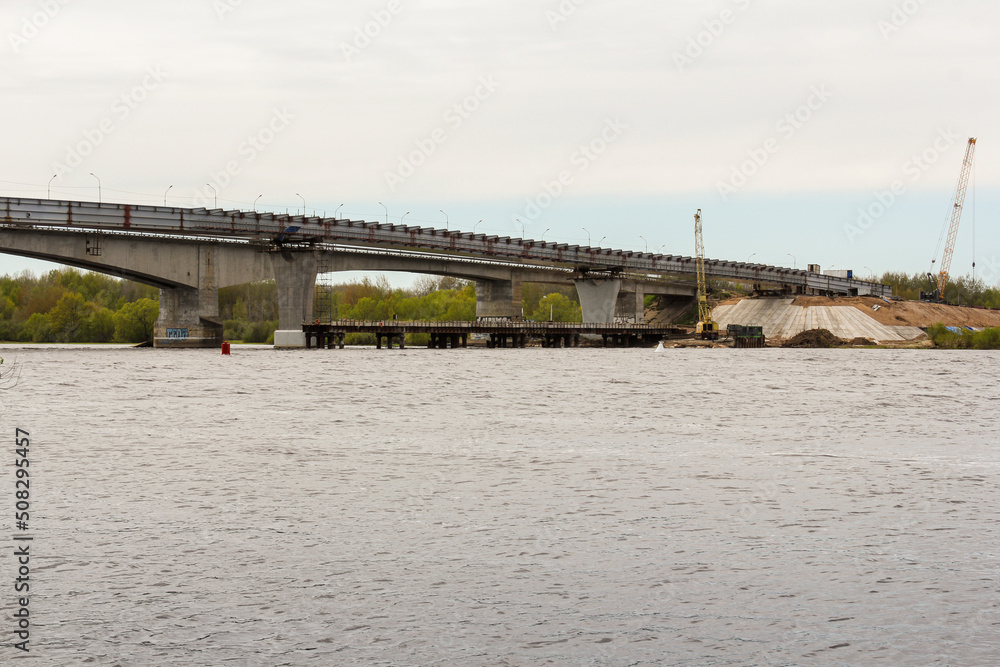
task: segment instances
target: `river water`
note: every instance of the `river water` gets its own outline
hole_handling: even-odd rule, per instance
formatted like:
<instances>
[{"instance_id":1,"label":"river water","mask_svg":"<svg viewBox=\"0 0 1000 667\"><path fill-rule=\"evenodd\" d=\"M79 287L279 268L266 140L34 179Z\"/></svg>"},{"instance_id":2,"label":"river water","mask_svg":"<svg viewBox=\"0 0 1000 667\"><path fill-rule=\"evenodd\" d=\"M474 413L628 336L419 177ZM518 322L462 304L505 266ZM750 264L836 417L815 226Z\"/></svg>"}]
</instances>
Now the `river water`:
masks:
<instances>
[{"instance_id":1,"label":"river water","mask_svg":"<svg viewBox=\"0 0 1000 667\"><path fill-rule=\"evenodd\" d=\"M266 347L234 346L233 354L106 347L4 348L5 368L19 367L19 384L0 393L5 429L31 432L31 653L37 665L993 665L1000 662L998 371L1000 353L869 350L575 349L274 351ZM14 557L0 557L4 591L1 664L11 657ZM13 544L13 451L5 456L3 542Z\"/></svg>"}]
</instances>

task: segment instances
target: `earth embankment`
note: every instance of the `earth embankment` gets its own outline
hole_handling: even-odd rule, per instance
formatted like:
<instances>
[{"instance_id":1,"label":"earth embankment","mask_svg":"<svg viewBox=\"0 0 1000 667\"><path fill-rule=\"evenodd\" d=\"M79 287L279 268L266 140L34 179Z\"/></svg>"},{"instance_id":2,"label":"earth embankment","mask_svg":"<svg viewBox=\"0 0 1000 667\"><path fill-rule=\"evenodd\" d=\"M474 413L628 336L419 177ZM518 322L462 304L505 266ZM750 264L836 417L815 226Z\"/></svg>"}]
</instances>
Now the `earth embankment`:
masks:
<instances>
[{"instance_id":1,"label":"earth embankment","mask_svg":"<svg viewBox=\"0 0 1000 667\"><path fill-rule=\"evenodd\" d=\"M871 297L846 297L836 298L805 296L796 298L733 299L717 306L714 311L714 317L724 331L728 324L754 325L763 326L765 337L789 339L801 332L816 329L826 329L839 338L848 340L863 338L881 342L898 342L914 340L924 335L922 328L938 323L953 326L980 328L1000 326L1000 311L909 301L894 301Z\"/></svg>"}]
</instances>

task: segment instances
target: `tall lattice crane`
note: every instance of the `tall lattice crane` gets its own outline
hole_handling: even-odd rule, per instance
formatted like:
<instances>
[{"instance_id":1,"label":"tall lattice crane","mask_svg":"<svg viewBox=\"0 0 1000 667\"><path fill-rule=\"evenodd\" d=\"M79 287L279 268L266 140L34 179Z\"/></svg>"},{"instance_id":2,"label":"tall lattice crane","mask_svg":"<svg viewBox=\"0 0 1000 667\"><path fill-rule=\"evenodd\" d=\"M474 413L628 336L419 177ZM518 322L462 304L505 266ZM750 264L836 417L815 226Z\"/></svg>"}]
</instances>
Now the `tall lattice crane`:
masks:
<instances>
[{"instance_id":1,"label":"tall lattice crane","mask_svg":"<svg viewBox=\"0 0 1000 667\"><path fill-rule=\"evenodd\" d=\"M711 317L711 310L708 305L704 264L704 249L702 232L701 211L699 208L695 215L696 268L697 280L698 322L696 328L696 335L700 335L704 339L716 340L719 335L719 326Z\"/></svg>"},{"instance_id":2,"label":"tall lattice crane","mask_svg":"<svg viewBox=\"0 0 1000 667\"><path fill-rule=\"evenodd\" d=\"M969 138L957 186L946 243L937 280L937 290L929 295L932 301L943 301L947 283L965 197L970 177L977 138Z\"/></svg>"}]
</instances>

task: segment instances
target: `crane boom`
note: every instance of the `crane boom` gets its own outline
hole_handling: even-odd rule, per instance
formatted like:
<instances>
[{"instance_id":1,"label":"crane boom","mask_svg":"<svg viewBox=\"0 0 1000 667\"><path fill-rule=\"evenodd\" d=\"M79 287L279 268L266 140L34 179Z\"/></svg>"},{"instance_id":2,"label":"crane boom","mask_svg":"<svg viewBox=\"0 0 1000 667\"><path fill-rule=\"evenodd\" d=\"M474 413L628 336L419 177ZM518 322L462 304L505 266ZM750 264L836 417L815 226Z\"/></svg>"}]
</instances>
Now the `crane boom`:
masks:
<instances>
[{"instance_id":1,"label":"crane boom","mask_svg":"<svg viewBox=\"0 0 1000 667\"><path fill-rule=\"evenodd\" d=\"M956 190L956 194L951 216L950 224L937 284L938 298L943 300L956 240L965 197L970 177L976 143L976 138L969 138Z\"/></svg>"},{"instance_id":2,"label":"crane boom","mask_svg":"<svg viewBox=\"0 0 1000 667\"><path fill-rule=\"evenodd\" d=\"M696 272L697 284L698 312L699 321L705 321L709 314L707 305L706 284L704 269L704 252L702 228L701 215L701 211L699 208L695 215Z\"/></svg>"},{"instance_id":3,"label":"crane boom","mask_svg":"<svg viewBox=\"0 0 1000 667\"><path fill-rule=\"evenodd\" d=\"M696 331L703 339L713 340L718 338L719 332L718 326L711 318L711 310L708 305L704 263L704 248L702 232L701 212L699 208L695 215L696 269L697 282L698 320Z\"/></svg>"}]
</instances>

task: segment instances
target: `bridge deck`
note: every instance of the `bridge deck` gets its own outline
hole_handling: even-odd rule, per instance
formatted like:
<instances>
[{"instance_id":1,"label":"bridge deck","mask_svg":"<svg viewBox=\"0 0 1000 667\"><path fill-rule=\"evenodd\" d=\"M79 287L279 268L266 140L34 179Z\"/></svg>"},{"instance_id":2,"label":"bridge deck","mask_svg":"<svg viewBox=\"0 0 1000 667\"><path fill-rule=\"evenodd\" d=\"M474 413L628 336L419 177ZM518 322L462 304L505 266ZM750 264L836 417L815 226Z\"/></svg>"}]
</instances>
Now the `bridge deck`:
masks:
<instances>
[{"instance_id":1,"label":"bridge deck","mask_svg":"<svg viewBox=\"0 0 1000 667\"><path fill-rule=\"evenodd\" d=\"M223 240L241 239L272 250L297 244L312 247L323 245L361 247L382 250L403 250L441 257L470 257L504 263L513 262L600 272L686 276L695 274L695 259L689 256L592 247L572 244L384 223L258 212L232 211L23 198L0 197L0 225L38 230L74 229L137 234L178 235ZM706 258L705 271L708 277L751 283L796 287L818 293L890 296L890 287L856 279L822 275L798 269Z\"/></svg>"}]
</instances>

